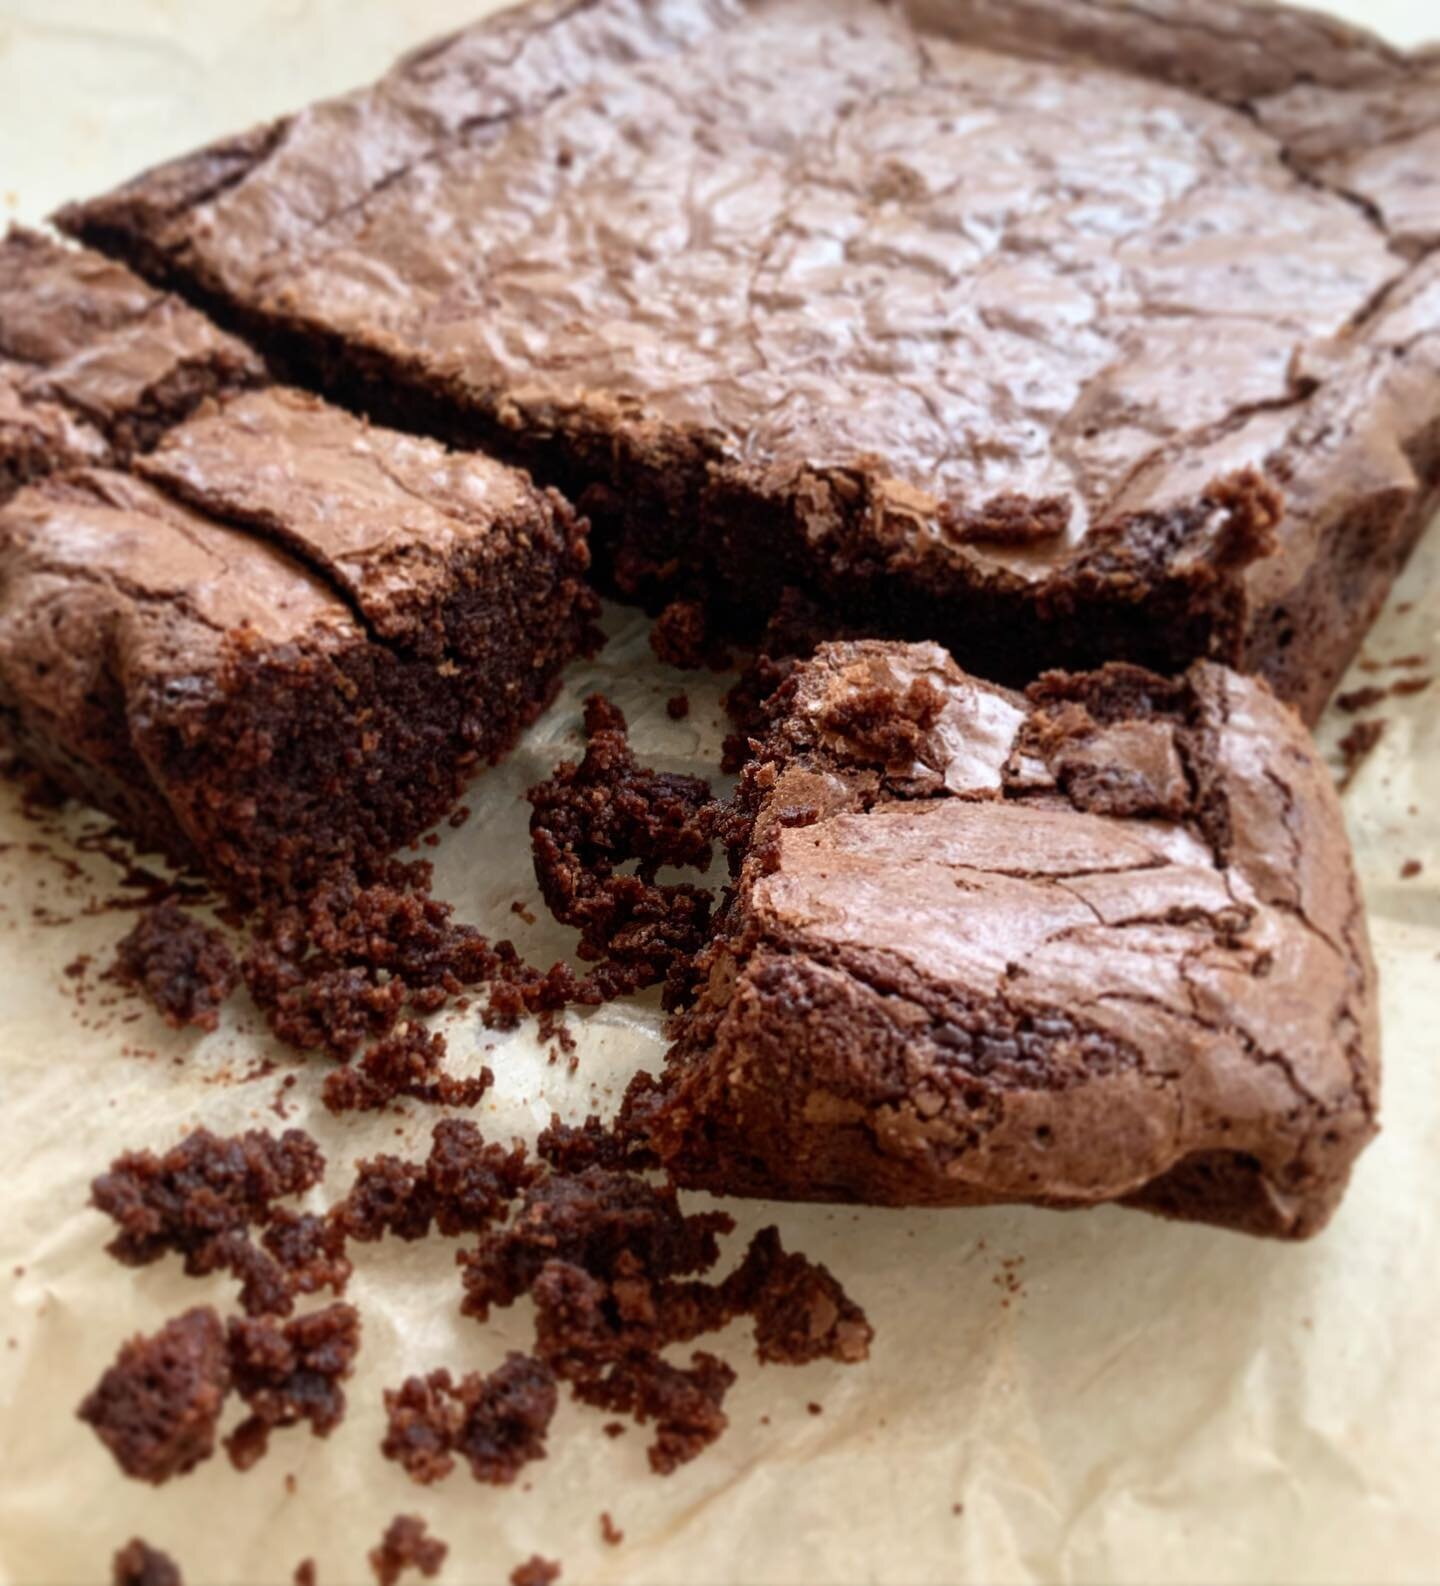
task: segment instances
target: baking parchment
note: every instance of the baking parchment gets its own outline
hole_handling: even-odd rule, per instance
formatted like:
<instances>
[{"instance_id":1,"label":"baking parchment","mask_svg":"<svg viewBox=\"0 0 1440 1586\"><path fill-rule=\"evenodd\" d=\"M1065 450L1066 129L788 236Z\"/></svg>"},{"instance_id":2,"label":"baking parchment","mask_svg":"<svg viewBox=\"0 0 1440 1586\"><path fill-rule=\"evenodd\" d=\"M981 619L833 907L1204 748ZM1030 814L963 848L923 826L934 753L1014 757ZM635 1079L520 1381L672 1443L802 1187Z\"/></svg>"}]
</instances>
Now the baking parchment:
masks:
<instances>
[{"instance_id":1,"label":"baking parchment","mask_svg":"<svg viewBox=\"0 0 1440 1586\"><path fill-rule=\"evenodd\" d=\"M86 1205L88 1181L122 1148L169 1145L187 1128L283 1127L273 1105L321 1139L331 1168L314 1206L345 1192L353 1159L385 1149L424 1155L433 1113L334 1120L317 1103L325 1067L270 1044L242 995L215 1036L178 1035L99 977L133 917L119 865L83 843L107 824L84 810L27 821L12 788L0 789L0 1498L0 1579L15 1583L102 1583L113 1551L135 1533L174 1554L190 1583L285 1583L301 1558L314 1557L322 1586L369 1580L366 1554L394 1513L419 1512L451 1547L441 1584L498 1583L534 1551L563 1561L565 1586L604 1582L763 1585L1036 1581L1435 1581L1440 1569L1440 682L1354 716L1333 710L1321 733L1328 750L1356 720L1382 715L1386 730L1345 796L1382 976L1385 1052L1383 1127L1331 1228L1311 1243L1291 1247L1122 1211L891 1212L735 1203L737 1255L752 1228L776 1219L789 1244L831 1264L877 1326L872 1359L862 1366L758 1367L740 1326L717 1345L739 1370L725 1438L669 1479L648 1472L643 1429L608 1440L602 1415L562 1402L546 1458L510 1490L477 1486L462 1466L442 1485L422 1490L380 1457L381 1389L416 1371L485 1369L530 1337L524 1304L482 1326L458 1317L454 1241L359 1246L351 1290L365 1333L346 1420L327 1441L292 1429L243 1477L222 1456L158 1490L125 1480L73 1409L126 1338L197 1302L233 1309L232 1282L184 1279L171 1259L136 1273L102 1255L110 1226ZM378 72L401 47L473 17L480 0L0 0L0 208L37 221L59 200L102 189L146 163ZM544 964L574 945L540 905L529 863L523 790L579 745L580 699L598 686L629 712L639 753L669 768L708 771L717 760L723 678L667 671L650 659L642 620L616 609L606 652L570 676L563 695L508 763L473 784L468 824L439 829L438 888L470 919ZM533 1029L487 1033L473 1011L445 1018L457 1070L490 1063L498 1082L477 1113L488 1135L532 1137L554 1108L571 1119L613 1107L628 1076L663 1054L657 1002L644 998L570 1016L579 1066L552 1061ZM1432 533L1395 592L1346 688L1440 675L1440 534ZM1407 42L1436 24L1428 2L1350 8ZM693 703L688 720L670 721L663 701L683 687ZM601 1540L602 1510L625 1535L619 1547Z\"/></svg>"}]
</instances>

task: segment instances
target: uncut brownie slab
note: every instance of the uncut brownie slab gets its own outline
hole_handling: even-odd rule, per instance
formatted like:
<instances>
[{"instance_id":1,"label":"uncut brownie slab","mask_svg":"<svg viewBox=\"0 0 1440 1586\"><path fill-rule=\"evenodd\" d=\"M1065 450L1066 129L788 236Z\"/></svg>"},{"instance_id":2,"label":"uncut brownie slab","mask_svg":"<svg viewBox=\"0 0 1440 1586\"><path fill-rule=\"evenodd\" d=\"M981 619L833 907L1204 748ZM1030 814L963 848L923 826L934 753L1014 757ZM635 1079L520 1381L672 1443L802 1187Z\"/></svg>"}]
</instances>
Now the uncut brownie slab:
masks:
<instances>
[{"instance_id":1,"label":"uncut brownie slab","mask_svg":"<svg viewBox=\"0 0 1440 1586\"><path fill-rule=\"evenodd\" d=\"M742 778L733 844L739 875L661 1078L633 1086L626 1114L681 1184L734 1193L894 1204L975 1205L1018 1201L1073 1208L1110 1200L1262 1234L1299 1238L1322 1227L1343 1193L1353 1159L1374 1132L1379 1072L1375 979L1360 899L1335 793L1303 726L1264 684L1203 661L1173 682L1123 662L1086 674L1050 673L1020 696L963 674L938 646L866 642L824 645L774 696L769 734Z\"/></svg>"},{"instance_id":2,"label":"uncut brownie slab","mask_svg":"<svg viewBox=\"0 0 1440 1586\"><path fill-rule=\"evenodd\" d=\"M94 468L53 475L23 489L0 512L0 729L21 755L69 791L115 814L140 838L204 869L240 901L298 890L335 862L369 863L410 840L446 812L479 762L499 757L554 693L561 666L587 642L593 599L584 583L585 529L560 499L492 460L369 426L305 393L273 388L236 398L177 427L129 473Z\"/></svg>"},{"instance_id":3,"label":"uncut brownie slab","mask_svg":"<svg viewBox=\"0 0 1440 1586\"><path fill-rule=\"evenodd\" d=\"M155 291L125 267L92 251L67 246L23 228L11 228L0 241L0 502L28 480L60 467L126 462L208 399L262 384L265 371L257 355L172 294Z\"/></svg>"},{"instance_id":4,"label":"uncut brownie slab","mask_svg":"<svg viewBox=\"0 0 1440 1586\"><path fill-rule=\"evenodd\" d=\"M61 216L65 228L212 305L343 401L405 425L508 447L590 512L604 574L623 591L652 600L698 597L728 626L758 628L790 586L819 606L818 626L939 639L986 676L1025 681L1045 667L1130 658L1172 672L1205 655L1260 673L1313 720L1437 500L1440 448L1440 64L1305 12L1219 0L1118 8L1079 0L593 0L513 9L409 57L376 85L178 160Z\"/></svg>"}]
</instances>

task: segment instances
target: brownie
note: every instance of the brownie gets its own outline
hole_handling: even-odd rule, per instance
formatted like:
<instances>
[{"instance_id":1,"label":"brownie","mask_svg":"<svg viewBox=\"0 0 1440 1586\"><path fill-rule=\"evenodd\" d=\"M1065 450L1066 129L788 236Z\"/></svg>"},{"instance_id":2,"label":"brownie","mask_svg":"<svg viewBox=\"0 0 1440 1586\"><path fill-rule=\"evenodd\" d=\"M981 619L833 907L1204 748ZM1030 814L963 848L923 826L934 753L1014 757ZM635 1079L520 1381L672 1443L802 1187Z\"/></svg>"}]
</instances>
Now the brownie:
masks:
<instances>
[{"instance_id":1,"label":"brownie","mask_svg":"<svg viewBox=\"0 0 1440 1586\"><path fill-rule=\"evenodd\" d=\"M588 642L593 599L582 579L588 560L583 526L559 498L488 458L376 428L301 392L275 387L237 397L178 426L127 472L88 468L39 480L0 509L0 728L21 756L66 790L115 815L141 840L203 870L238 901L292 893L340 864L371 865L445 814L478 764L501 756L554 694L561 666Z\"/></svg>"},{"instance_id":2,"label":"brownie","mask_svg":"<svg viewBox=\"0 0 1440 1586\"><path fill-rule=\"evenodd\" d=\"M168 1321L154 1336L137 1336L123 1345L113 1363L78 1409L79 1418L92 1426L127 1476L158 1485L186 1472L213 1454L217 1425L231 1381L224 1329L215 1310L202 1306Z\"/></svg>"},{"instance_id":3,"label":"brownie","mask_svg":"<svg viewBox=\"0 0 1440 1586\"><path fill-rule=\"evenodd\" d=\"M1440 496L1440 61L1302 11L1223 0L1132 8L1069 0L604 0L580 6L538 0L412 54L375 85L174 161L58 217L63 227L242 326L294 373L391 422L509 449L592 515L604 577L629 596L708 607L715 628L756 631L791 588L815 601L833 638L849 628L945 642L964 663L1004 682L1124 658L1172 673L1203 657L1260 673L1313 720Z\"/></svg>"},{"instance_id":4,"label":"brownie","mask_svg":"<svg viewBox=\"0 0 1440 1586\"><path fill-rule=\"evenodd\" d=\"M26 229L11 228L0 242L0 501L28 480L59 467L123 461L154 444L159 435L194 411L203 401L260 384L265 372L257 354L172 294L155 291L124 266L88 250L69 247Z\"/></svg>"},{"instance_id":5,"label":"brownie","mask_svg":"<svg viewBox=\"0 0 1440 1586\"><path fill-rule=\"evenodd\" d=\"M1358 889L1335 791L1300 721L1264 684L1203 661L1173 681L1121 662L1089 674L1049 673L1022 696L965 675L938 646L867 641L823 646L775 695L769 734L743 776L730 833L738 875L661 1079L633 1085L625 1113L681 1185L780 1198L932 1205L1026 1202L1067 1209L1111 1201L1257 1233L1299 1238L1319 1230L1340 1200L1355 1156L1375 1132L1379 1066L1375 977Z\"/></svg>"}]
</instances>

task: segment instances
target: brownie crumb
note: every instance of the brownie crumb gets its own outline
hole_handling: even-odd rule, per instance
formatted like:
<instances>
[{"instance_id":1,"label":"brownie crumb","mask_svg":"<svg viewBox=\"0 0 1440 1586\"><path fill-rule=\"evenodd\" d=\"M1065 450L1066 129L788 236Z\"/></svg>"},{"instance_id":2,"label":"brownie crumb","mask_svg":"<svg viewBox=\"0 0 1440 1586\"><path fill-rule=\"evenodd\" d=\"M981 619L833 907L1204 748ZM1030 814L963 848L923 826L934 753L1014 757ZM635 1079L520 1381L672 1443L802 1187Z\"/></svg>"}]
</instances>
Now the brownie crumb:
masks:
<instances>
[{"instance_id":1,"label":"brownie crumb","mask_svg":"<svg viewBox=\"0 0 1440 1586\"><path fill-rule=\"evenodd\" d=\"M1403 697L1415 695L1425 691L1429 688L1433 680L1430 676L1400 678L1391 684L1389 691L1392 696Z\"/></svg>"},{"instance_id":2,"label":"brownie crumb","mask_svg":"<svg viewBox=\"0 0 1440 1586\"><path fill-rule=\"evenodd\" d=\"M806 1404L807 1412L814 1417L823 1414L823 1406L817 1402L811 1401Z\"/></svg>"},{"instance_id":3,"label":"brownie crumb","mask_svg":"<svg viewBox=\"0 0 1440 1586\"><path fill-rule=\"evenodd\" d=\"M497 967L495 951L478 929L454 922L452 906L430 896L431 872L428 863L390 861L374 879L347 869L327 877L299 902L266 908L257 920L254 942L241 967L246 983L277 1037L304 1050L320 1049L347 1059L367 1042L389 1035L406 1008L432 1013L463 988L489 979Z\"/></svg>"},{"instance_id":4,"label":"brownie crumb","mask_svg":"<svg viewBox=\"0 0 1440 1586\"><path fill-rule=\"evenodd\" d=\"M598 694L585 704L586 753L580 763L562 762L549 779L527 790L532 807L531 836L536 873L544 899L557 920L580 930L579 957L605 963L589 977L604 996L654 985L689 963L709 934L713 892L693 884L658 884L655 877L663 865L707 869L720 810L703 779L641 767L630 750L625 715ZM634 874L620 874L620 866L636 860Z\"/></svg>"},{"instance_id":5,"label":"brownie crumb","mask_svg":"<svg viewBox=\"0 0 1440 1586\"><path fill-rule=\"evenodd\" d=\"M305 1558L297 1565L293 1575L294 1586L316 1586L317 1578L317 1570L313 1558Z\"/></svg>"},{"instance_id":6,"label":"brownie crumb","mask_svg":"<svg viewBox=\"0 0 1440 1586\"><path fill-rule=\"evenodd\" d=\"M115 1554L112 1563L112 1586L183 1586L183 1578L177 1565L169 1555L152 1547L141 1538L134 1538Z\"/></svg>"},{"instance_id":7,"label":"brownie crumb","mask_svg":"<svg viewBox=\"0 0 1440 1586\"><path fill-rule=\"evenodd\" d=\"M613 1440L623 1436L626 1430L624 1423L617 1421L612 1421L605 1424L602 1429L605 1436Z\"/></svg>"},{"instance_id":8,"label":"brownie crumb","mask_svg":"<svg viewBox=\"0 0 1440 1586\"><path fill-rule=\"evenodd\" d=\"M313 1138L301 1130L288 1130L278 1138L260 1130L222 1138L201 1127L159 1158L148 1151L122 1154L91 1186L91 1203L118 1224L120 1231L105 1249L127 1266L146 1266L172 1251L183 1256L185 1273L197 1277L228 1269L242 1281L241 1304L248 1314L289 1313L295 1293L311 1293L326 1285L339 1292L350 1274L342 1247L313 1215L292 1213L273 1204L278 1199L303 1193L322 1180L325 1162ZM263 1248L251 1242L249 1227L264 1226Z\"/></svg>"},{"instance_id":9,"label":"brownie crumb","mask_svg":"<svg viewBox=\"0 0 1440 1586\"><path fill-rule=\"evenodd\" d=\"M652 626L649 637L652 652L662 663L686 670L709 669L722 672L733 663L729 651L711 630L705 607L701 601L681 599L668 603Z\"/></svg>"},{"instance_id":10,"label":"brownie crumb","mask_svg":"<svg viewBox=\"0 0 1440 1586\"><path fill-rule=\"evenodd\" d=\"M1382 737L1386 724L1384 719L1371 719L1358 722L1340 739L1338 746L1342 759L1342 771L1337 783L1338 791L1344 793L1353 782L1363 764Z\"/></svg>"},{"instance_id":11,"label":"brownie crumb","mask_svg":"<svg viewBox=\"0 0 1440 1586\"><path fill-rule=\"evenodd\" d=\"M1387 690L1381 686L1367 685L1356 689L1338 693L1335 698L1335 704L1338 709L1350 714L1372 708L1386 698Z\"/></svg>"},{"instance_id":12,"label":"brownie crumb","mask_svg":"<svg viewBox=\"0 0 1440 1586\"><path fill-rule=\"evenodd\" d=\"M442 1065L448 1047L443 1033L430 1033L418 1024L406 1022L369 1049L356 1063L328 1074L321 1091L324 1104L333 1114L352 1110L379 1111L400 1097L446 1107L475 1107L493 1083L493 1072L486 1066L474 1078L458 1078L445 1073Z\"/></svg>"},{"instance_id":13,"label":"brownie crumb","mask_svg":"<svg viewBox=\"0 0 1440 1586\"><path fill-rule=\"evenodd\" d=\"M214 1308L199 1306L171 1320L152 1336L138 1335L122 1346L116 1359L78 1409L79 1418L91 1425L126 1475L158 1485L187 1472L214 1452L217 1425L231 1380L224 1329Z\"/></svg>"},{"instance_id":14,"label":"brownie crumb","mask_svg":"<svg viewBox=\"0 0 1440 1586\"><path fill-rule=\"evenodd\" d=\"M266 1452L271 1431L308 1421L315 1436L327 1437L344 1416L346 1397L340 1382L351 1374L360 1341L359 1313L350 1304L336 1303L278 1326L273 1320L232 1318L227 1335L234 1386L252 1414L224 1440L232 1462L239 1471L248 1469Z\"/></svg>"},{"instance_id":15,"label":"brownie crumb","mask_svg":"<svg viewBox=\"0 0 1440 1586\"><path fill-rule=\"evenodd\" d=\"M240 969L224 935L181 909L171 898L149 907L118 945L112 973L115 979L144 993L172 1028L192 1026L208 1032L218 1028L219 1010L238 984Z\"/></svg>"},{"instance_id":16,"label":"brownie crumb","mask_svg":"<svg viewBox=\"0 0 1440 1586\"><path fill-rule=\"evenodd\" d=\"M557 1562L547 1560L535 1554L528 1560L516 1567L510 1575L510 1586L552 1586L561 1576L561 1565Z\"/></svg>"},{"instance_id":17,"label":"brownie crumb","mask_svg":"<svg viewBox=\"0 0 1440 1586\"><path fill-rule=\"evenodd\" d=\"M397 1515L389 1524L378 1546L370 1551L369 1560L379 1586L394 1586L404 1571L413 1568L426 1578L437 1575L448 1553L448 1544L427 1534L426 1524L419 1516Z\"/></svg>"},{"instance_id":18,"label":"brownie crumb","mask_svg":"<svg viewBox=\"0 0 1440 1586\"><path fill-rule=\"evenodd\" d=\"M539 1171L518 1142L508 1148L484 1141L477 1127L467 1120L444 1119L433 1128L431 1153L423 1165L384 1155L358 1164L356 1183L331 1214L350 1239L370 1243L390 1233L409 1242L425 1237L433 1224L446 1237L481 1231L503 1214L509 1202L535 1181Z\"/></svg>"},{"instance_id":19,"label":"brownie crumb","mask_svg":"<svg viewBox=\"0 0 1440 1586\"><path fill-rule=\"evenodd\" d=\"M748 1314L754 1318L756 1354L763 1363L802 1364L825 1357L848 1364L867 1359L874 1332L863 1312L847 1295L828 1269L800 1254L784 1251L777 1228L772 1225L757 1232L741 1264L723 1286L728 1304L736 1314Z\"/></svg>"},{"instance_id":20,"label":"brownie crumb","mask_svg":"<svg viewBox=\"0 0 1440 1586\"><path fill-rule=\"evenodd\" d=\"M654 1165L653 1158L631 1133L602 1125L597 1115L589 1114L581 1126L567 1125L553 1113L550 1122L537 1139L537 1155L559 1173L572 1175L590 1167L642 1169Z\"/></svg>"},{"instance_id":21,"label":"brownie crumb","mask_svg":"<svg viewBox=\"0 0 1440 1586\"><path fill-rule=\"evenodd\" d=\"M1423 867L1421 861L1413 858L1405 860L1400 869L1400 877L1405 880L1412 879L1422 873Z\"/></svg>"},{"instance_id":22,"label":"brownie crumb","mask_svg":"<svg viewBox=\"0 0 1440 1586\"><path fill-rule=\"evenodd\" d=\"M399 1462L413 1479L426 1485L446 1476L454 1466L454 1452L467 1459L475 1480L495 1485L510 1485L527 1463L545 1457L546 1434L558 1402L555 1377L547 1365L534 1357L513 1350L496 1370L485 1376L473 1372L454 1384L448 1371L438 1369L425 1378L411 1377L397 1390L384 1391L389 1428L381 1447L385 1457Z\"/></svg>"},{"instance_id":23,"label":"brownie crumb","mask_svg":"<svg viewBox=\"0 0 1440 1586\"><path fill-rule=\"evenodd\" d=\"M679 721L688 717L690 713L690 703L687 693L680 691L666 700L666 714L672 720Z\"/></svg>"},{"instance_id":24,"label":"brownie crumb","mask_svg":"<svg viewBox=\"0 0 1440 1586\"><path fill-rule=\"evenodd\" d=\"M617 1546L623 1542L624 1532L617 1527L610 1513L606 1511L600 1515L599 1523L602 1540L608 1545Z\"/></svg>"}]
</instances>

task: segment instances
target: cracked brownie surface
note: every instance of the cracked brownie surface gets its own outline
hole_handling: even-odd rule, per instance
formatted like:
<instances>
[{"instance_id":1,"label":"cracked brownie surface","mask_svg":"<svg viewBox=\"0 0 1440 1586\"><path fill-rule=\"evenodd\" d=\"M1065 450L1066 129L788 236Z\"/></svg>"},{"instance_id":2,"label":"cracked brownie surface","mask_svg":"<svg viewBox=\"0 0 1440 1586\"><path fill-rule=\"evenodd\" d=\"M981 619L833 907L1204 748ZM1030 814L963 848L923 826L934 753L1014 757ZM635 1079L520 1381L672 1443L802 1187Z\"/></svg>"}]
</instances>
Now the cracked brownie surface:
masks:
<instances>
[{"instance_id":1,"label":"cracked brownie surface","mask_svg":"<svg viewBox=\"0 0 1440 1586\"><path fill-rule=\"evenodd\" d=\"M173 295L154 290L125 267L92 251L68 247L32 231L13 226L0 241L0 501L28 480L57 468L126 460L153 445L166 428L183 420L205 400L259 385L266 376L257 354Z\"/></svg>"},{"instance_id":2,"label":"cracked brownie surface","mask_svg":"<svg viewBox=\"0 0 1440 1586\"><path fill-rule=\"evenodd\" d=\"M485 457L374 427L305 393L274 387L242 395L177 427L127 471L85 468L37 480L0 508L0 722L14 748L63 788L120 817L140 840L205 870L237 900L289 895L343 864L372 865L444 814L478 765L503 755L554 694L562 665L590 642L594 598L583 580L588 561L584 526L559 497Z\"/></svg>"},{"instance_id":3,"label":"cracked brownie surface","mask_svg":"<svg viewBox=\"0 0 1440 1586\"><path fill-rule=\"evenodd\" d=\"M1129 658L1173 672L1203 654L1260 671L1313 718L1433 506L1440 475L1440 63L1302 12L1225 0L1118 7L1077 0L889 4L874 0L564 0L514 9L410 56L375 86L177 161L61 216L64 226L220 308L281 358L352 402L416 426L503 443L578 498L595 519L609 579L632 595L698 597L740 625L760 623L790 585L875 630L942 640L984 675L1023 681L1049 666Z\"/></svg>"},{"instance_id":4,"label":"cracked brownie surface","mask_svg":"<svg viewBox=\"0 0 1440 1586\"><path fill-rule=\"evenodd\" d=\"M1022 696L966 676L937 646L865 642L825 645L774 696L769 735L744 773L729 834L738 877L660 1082L632 1086L626 1116L682 1184L770 1196L909 1204L1038 1203L1066 1208L1112 1200L1261 1233L1303 1237L1326 1222L1375 1123L1379 1052L1374 977L1359 894L1332 785L1299 720L1262 684L1204 662L1173 683L1124 663L1088 675L1048 674Z\"/></svg>"}]
</instances>

